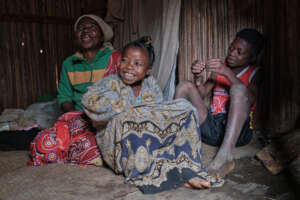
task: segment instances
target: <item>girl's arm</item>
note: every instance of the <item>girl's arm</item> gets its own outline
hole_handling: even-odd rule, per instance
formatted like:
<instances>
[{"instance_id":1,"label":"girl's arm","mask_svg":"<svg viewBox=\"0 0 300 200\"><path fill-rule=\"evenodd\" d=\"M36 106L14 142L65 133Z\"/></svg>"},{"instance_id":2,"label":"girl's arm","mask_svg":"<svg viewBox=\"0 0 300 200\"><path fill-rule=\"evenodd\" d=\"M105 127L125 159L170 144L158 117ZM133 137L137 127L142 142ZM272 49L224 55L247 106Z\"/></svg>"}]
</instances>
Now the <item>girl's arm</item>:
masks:
<instances>
[{"instance_id":1,"label":"girl's arm","mask_svg":"<svg viewBox=\"0 0 300 200\"><path fill-rule=\"evenodd\" d=\"M114 116L126 110L131 107L131 102L127 100L128 98L128 94L123 94L127 91L122 90L123 84L122 86L120 81L117 75L112 75L103 78L89 87L88 91L84 94L81 100L85 112L92 120L97 121L105 122L109 120Z\"/></svg>"}]
</instances>

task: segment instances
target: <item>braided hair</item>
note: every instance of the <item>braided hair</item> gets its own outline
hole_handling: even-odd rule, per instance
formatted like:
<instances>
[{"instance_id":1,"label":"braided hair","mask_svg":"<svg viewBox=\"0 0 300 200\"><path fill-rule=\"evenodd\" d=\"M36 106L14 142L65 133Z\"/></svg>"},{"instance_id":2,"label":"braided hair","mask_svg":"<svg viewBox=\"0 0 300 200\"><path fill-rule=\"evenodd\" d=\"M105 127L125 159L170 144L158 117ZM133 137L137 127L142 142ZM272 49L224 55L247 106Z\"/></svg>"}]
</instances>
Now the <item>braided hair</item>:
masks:
<instances>
[{"instance_id":1,"label":"braided hair","mask_svg":"<svg viewBox=\"0 0 300 200\"><path fill-rule=\"evenodd\" d=\"M148 54L149 58L149 66L152 67L155 60L155 56L154 49L152 45L152 40L150 36L144 36L136 40L131 42L124 46L124 48L122 50L123 54L129 47L137 47L146 50Z\"/></svg>"}]
</instances>

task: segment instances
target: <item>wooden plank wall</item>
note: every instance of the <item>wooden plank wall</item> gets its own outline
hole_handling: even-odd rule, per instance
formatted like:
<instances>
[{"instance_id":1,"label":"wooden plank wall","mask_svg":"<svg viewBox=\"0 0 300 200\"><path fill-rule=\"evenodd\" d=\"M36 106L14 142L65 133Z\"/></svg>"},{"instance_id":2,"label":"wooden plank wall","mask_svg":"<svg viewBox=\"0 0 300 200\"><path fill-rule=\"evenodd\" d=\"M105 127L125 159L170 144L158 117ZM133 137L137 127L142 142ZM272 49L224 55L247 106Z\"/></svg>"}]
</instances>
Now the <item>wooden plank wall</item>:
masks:
<instances>
[{"instance_id":1,"label":"wooden plank wall","mask_svg":"<svg viewBox=\"0 0 300 200\"><path fill-rule=\"evenodd\" d=\"M186 0L182 2L181 23L179 56L178 61L179 71L179 80L192 80L192 75L190 72L190 67L192 62L197 59L205 61L210 58L224 58L230 41L234 38L236 32L242 28L247 27L253 27L262 30L263 18L263 1L259 0L246 0L242 3L238 0Z\"/></svg>"},{"instance_id":2,"label":"wooden plank wall","mask_svg":"<svg viewBox=\"0 0 300 200\"><path fill-rule=\"evenodd\" d=\"M268 41L265 50L263 66L265 72L265 81L260 90L261 97L258 103L256 119L256 127L259 129L266 129L278 132L285 132L292 129L300 125L299 114L299 99L300 94L299 85L299 46L299 11L300 3L296 0L247 0L243 1L235 0L184 0L182 6L179 58L178 59L178 70L179 80L191 80L192 76L190 72L190 67L193 60L198 59L204 60L214 57L219 57L223 58L230 41L234 38L234 34L243 27L253 27L263 32Z\"/></svg>"},{"instance_id":3,"label":"wooden plank wall","mask_svg":"<svg viewBox=\"0 0 300 200\"><path fill-rule=\"evenodd\" d=\"M299 34L300 22L300 16L299 12L300 4L298 0L291 0L287 1L283 0L264 0L265 13L264 16L264 31L268 41L265 53L265 62L264 66L266 71L266 81L263 90L264 100L261 107L262 113L267 113L263 116L267 119L266 126L271 129L280 132L286 132L300 126L299 110L300 98L299 80L300 74L300 58L299 54L300 40Z\"/></svg>"},{"instance_id":4,"label":"wooden plank wall","mask_svg":"<svg viewBox=\"0 0 300 200\"><path fill-rule=\"evenodd\" d=\"M1 0L0 3L0 95L0 110L4 108L24 108L32 103L42 95L56 92L57 80L63 59L73 54L75 50L73 41L74 39L73 24L78 16L85 13L94 13L104 17L106 10L106 0L45 0L26 0L22 1L16 0Z\"/></svg>"},{"instance_id":5,"label":"wooden plank wall","mask_svg":"<svg viewBox=\"0 0 300 200\"><path fill-rule=\"evenodd\" d=\"M299 115L300 90L298 89L300 76L298 49L300 45L299 29L300 25L299 14L300 3L296 0L244 0L241 4L241 0L184 0L182 3L180 41L178 64L179 80L191 80L190 67L193 60L198 59L204 60L214 57L224 57L229 43L233 38L235 33L243 27L253 27L263 31L268 41L265 52L263 67L266 73L266 80L261 90L263 98L258 106L259 114L258 127L282 132L292 129L300 124ZM73 35L73 25L75 18L84 13L94 13L103 17L105 13L106 0L61 0L57 1L45 0L0 0L0 108L25 108L43 94L56 92L57 76L60 71L62 60L74 52ZM116 42L120 45L118 40L124 30L117 33Z\"/></svg>"},{"instance_id":6,"label":"wooden plank wall","mask_svg":"<svg viewBox=\"0 0 300 200\"><path fill-rule=\"evenodd\" d=\"M117 20L111 24L114 29L114 47L117 49L122 49L122 47L126 45L128 42L133 41L139 38L140 37L138 29L138 24L137 13L136 11L138 8L139 3L137 2L140 0L122 0L122 6L124 18L124 20Z\"/></svg>"}]
</instances>

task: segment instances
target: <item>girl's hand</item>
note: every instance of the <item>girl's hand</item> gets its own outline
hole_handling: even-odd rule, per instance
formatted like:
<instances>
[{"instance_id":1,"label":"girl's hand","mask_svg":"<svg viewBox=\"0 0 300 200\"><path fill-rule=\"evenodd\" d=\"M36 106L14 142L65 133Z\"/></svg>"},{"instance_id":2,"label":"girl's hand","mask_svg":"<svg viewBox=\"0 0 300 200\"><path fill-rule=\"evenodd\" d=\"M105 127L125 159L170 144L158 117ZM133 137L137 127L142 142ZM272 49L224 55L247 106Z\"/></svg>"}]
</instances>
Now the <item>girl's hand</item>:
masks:
<instances>
[{"instance_id":1,"label":"girl's hand","mask_svg":"<svg viewBox=\"0 0 300 200\"><path fill-rule=\"evenodd\" d=\"M192 63L191 70L192 74L197 77L199 77L201 73L205 68L205 63L203 62L198 61L200 60L196 60Z\"/></svg>"},{"instance_id":2,"label":"girl's hand","mask_svg":"<svg viewBox=\"0 0 300 200\"><path fill-rule=\"evenodd\" d=\"M96 121L92 120L92 126L98 130L98 131L103 129L106 128L108 122L100 121Z\"/></svg>"},{"instance_id":3,"label":"girl's hand","mask_svg":"<svg viewBox=\"0 0 300 200\"><path fill-rule=\"evenodd\" d=\"M228 68L225 64L223 60L219 59L211 59L206 62L206 67L207 71L213 72L218 74L226 76L230 70L230 68Z\"/></svg>"}]
</instances>

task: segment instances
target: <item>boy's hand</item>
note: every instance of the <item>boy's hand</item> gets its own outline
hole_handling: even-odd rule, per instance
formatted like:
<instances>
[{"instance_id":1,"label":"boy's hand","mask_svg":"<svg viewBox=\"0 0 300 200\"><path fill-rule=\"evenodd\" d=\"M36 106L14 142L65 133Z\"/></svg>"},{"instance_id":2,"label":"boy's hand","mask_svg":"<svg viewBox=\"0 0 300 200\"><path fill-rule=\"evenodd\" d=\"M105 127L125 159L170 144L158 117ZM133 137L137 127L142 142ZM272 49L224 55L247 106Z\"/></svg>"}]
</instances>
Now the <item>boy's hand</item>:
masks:
<instances>
[{"instance_id":1,"label":"boy's hand","mask_svg":"<svg viewBox=\"0 0 300 200\"><path fill-rule=\"evenodd\" d=\"M203 62L198 61L200 60L196 60L192 63L191 70L192 74L196 77L199 77L201 73L205 68L205 63Z\"/></svg>"},{"instance_id":2,"label":"boy's hand","mask_svg":"<svg viewBox=\"0 0 300 200\"><path fill-rule=\"evenodd\" d=\"M219 59L211 59L206 62L206 67L207 71L213 72L218 74L226 76L230 69L231 68L228 68L225 64L223 60Z\"/></svg>"},{"instance_id":3,"label":"boy's hand","mask_svg":"<svg viewBox=\"0 0 300 200\"><path fill-rule=\"evenodd\" d=\"M197 86L195 87L199 87L204 84L203 83L202 77L197 77L196 79L195 77L194 84Z\"/></svg>"}]
</instances>

